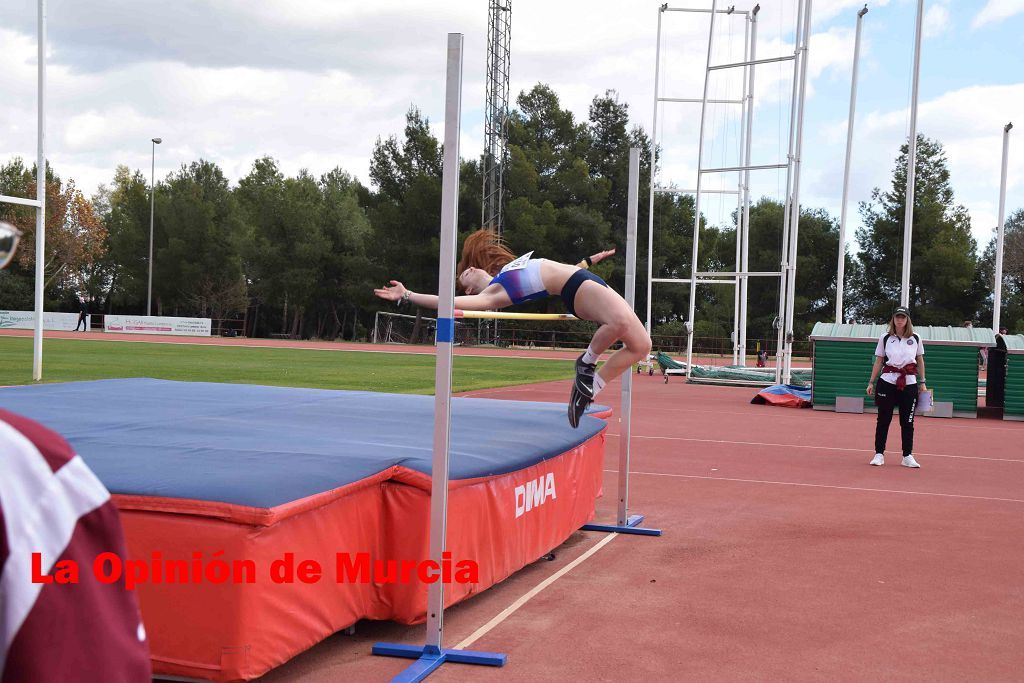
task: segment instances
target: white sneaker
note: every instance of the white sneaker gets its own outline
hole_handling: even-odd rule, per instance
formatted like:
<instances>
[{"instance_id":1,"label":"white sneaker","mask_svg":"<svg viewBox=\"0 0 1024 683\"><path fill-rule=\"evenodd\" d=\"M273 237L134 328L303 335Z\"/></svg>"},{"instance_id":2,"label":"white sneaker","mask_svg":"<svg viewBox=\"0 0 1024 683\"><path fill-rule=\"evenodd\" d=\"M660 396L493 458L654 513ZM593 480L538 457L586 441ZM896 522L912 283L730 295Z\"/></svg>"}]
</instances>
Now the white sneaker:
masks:
<instances>
[{"instance_id":1,"label":"white sneaker","mask_svg":"<svg viewBox=\"0 0 1024 683\"><path fill-rule=\"evenodd\" d=\"M884 455L881 453L876 453L872 459L869 464L875 466L880 466L884 465Z\"/></svg>"},{"instance_id":2,"label":"white sneaker","mask_svg":"<svg viewBox=\"0 0 1024 683\"><path fill-rule=\"evenodd\" d=\"M915 460L912 454L902 457L902 466L913 468L920 468L920 464Z\"/></svg>"}]
</instances>

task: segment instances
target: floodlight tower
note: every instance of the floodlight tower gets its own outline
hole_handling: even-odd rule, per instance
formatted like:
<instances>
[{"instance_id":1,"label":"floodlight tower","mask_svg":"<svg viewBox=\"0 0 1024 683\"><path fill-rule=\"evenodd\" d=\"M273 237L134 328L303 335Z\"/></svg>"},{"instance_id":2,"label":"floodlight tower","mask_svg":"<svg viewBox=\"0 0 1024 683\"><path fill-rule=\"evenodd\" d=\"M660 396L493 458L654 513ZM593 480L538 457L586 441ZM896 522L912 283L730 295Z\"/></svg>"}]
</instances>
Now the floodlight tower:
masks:
<instances>
[{"instance_id":1,"label":"floodlight tower","mask_svg":"<svg viewBox=\"0 0 1024 683\"><path fill-rule=\"evenodd\" d=\"M503 216L504 172L507 153L507 128L509 89L511 0L489 0L488 17L488 36L485 101L485 145L482 162L483 189L481 227L491 226L501 235L503 227Z\"/></svg>"}]
</instances>

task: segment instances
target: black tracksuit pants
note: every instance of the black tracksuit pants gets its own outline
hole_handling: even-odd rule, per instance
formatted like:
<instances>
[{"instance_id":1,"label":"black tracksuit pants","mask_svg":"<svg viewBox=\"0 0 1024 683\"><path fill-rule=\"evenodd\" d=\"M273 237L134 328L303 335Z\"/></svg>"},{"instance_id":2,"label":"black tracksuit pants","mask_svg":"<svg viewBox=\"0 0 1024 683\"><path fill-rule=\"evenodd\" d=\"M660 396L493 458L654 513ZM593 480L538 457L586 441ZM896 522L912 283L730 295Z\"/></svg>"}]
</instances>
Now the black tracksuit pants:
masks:
<instances>
[{"instance_id":1,"label":"black tracksuit pants","mask_svg":"<svg viewBox=\"0 0 1024 683\"><path fill-rule=\"evenodd\" d=\"M894 410L898 407L901 430L903 456L910 455L913 449L914 426L913 422L918 394L918 384L907 384L901 391L894 385L879 378L875 388L875 402L878 409L875 437L875 453L884 453L889 428Z\"/></svg>"}]
</instances>

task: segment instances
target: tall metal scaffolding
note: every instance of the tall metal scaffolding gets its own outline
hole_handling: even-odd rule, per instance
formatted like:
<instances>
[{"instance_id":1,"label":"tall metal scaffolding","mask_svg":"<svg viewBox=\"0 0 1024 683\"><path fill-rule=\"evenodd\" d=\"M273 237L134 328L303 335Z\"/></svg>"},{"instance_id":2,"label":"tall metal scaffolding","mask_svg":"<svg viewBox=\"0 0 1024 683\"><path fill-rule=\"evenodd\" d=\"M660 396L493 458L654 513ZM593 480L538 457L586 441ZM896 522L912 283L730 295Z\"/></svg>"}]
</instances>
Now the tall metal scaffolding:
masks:
<instances>
[{"instance_id":1,"label":"tall metal scaffolding","mask_svg":"<svg viewBox=\"0 0 1024 683\"><path fill-rule=\"evenodd\" d=\"M488 35L484 124L485 128L485 145L482 162L483 189L481 226L492 226L500 235L503 229L504 172L507 158L507 126L509 95L511 0L490 0L488 12Z\"/></svg>"},{"instance_id":2,"label":"tall metal scaffolding","mask_svg":"<svg viewBox=\"0 0 1024 683\"><path fill-rule=\"evenodd\" d=\"M745 364L746 342L747 286L749 277L779 277L779 309L777 319L777 348L776 381L790 381L793 332L793 307L799 213L799 171L802 143L803 106L806 81L806 61L809 38L811 0L798 0L792 54L759 59L755 55L759 4L750 11L737 11L734 6L718 10L718 0L712 0L712 9L669 8L667 3L659 8L655 79L655 108L652 143L654 149L658 150L657 106L664 101L700 104L701 109L696 188L686 190L666 189L652 180L649 211L647 327L651 328L651 296L654 283L673 283L690 285L687 330L687 377L691 375L693 363L693 339L697 286L706 284L731 285L735 287L733 359ZM665 11L710 14L707 55L702 97L689 99L659 97L659 79L662 15ZM754 73L755 66L785 61L793 61L792 94L790 112L789 140L785 160L774 164L751 164L751 152ZM750 171L786 169L785 209L779 271L750 272L747 265L750 192ZM654 197L659 191L695 196L693 239L690 278L653 278ZM734 272L699 271L699 241L702 197L708 194L738 194L737 229L737 264ZM742 104L741 149L742 163L734 166L705 167L704 162L707 104ZM735 63L711 64L716 15L742 16L746 20L745 31L744 60ZM708 97L708 84L714 71L743 69L743 97L739 100L715 100ZM737 190L708 189L703 186L705 175L738 173Z\"/></svg>"}]
</instances>

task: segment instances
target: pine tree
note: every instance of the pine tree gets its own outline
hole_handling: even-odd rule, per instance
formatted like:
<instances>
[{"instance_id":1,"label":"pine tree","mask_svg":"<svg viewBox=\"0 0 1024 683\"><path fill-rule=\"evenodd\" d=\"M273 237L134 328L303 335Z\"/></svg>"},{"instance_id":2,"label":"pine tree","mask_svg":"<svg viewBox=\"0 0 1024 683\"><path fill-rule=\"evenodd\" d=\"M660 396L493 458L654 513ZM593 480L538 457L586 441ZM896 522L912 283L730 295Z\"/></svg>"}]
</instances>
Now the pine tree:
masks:
<instances>
[{"instance_id":1,"label":"pine tree","mask_svg":"<svg viewBox=\"0 0 1024 683\"><path fill-rule=\"evenodd\" d=\"M946 157L940 142L918 135L911 260L909 302L915 324L956 325L966 319L973 319L983 299L983 290L978 273L977 244L971 234L970 218L965 208L955 203ZM857 239L861 247L858 267L852 283L851 311L858 319L883 321L900 302L908 147L904 143L894 169L891 190L884 193L878 188L873 189L871 201L860 204L864 227L857 230Z\"/></svg>"}]
</instances>

